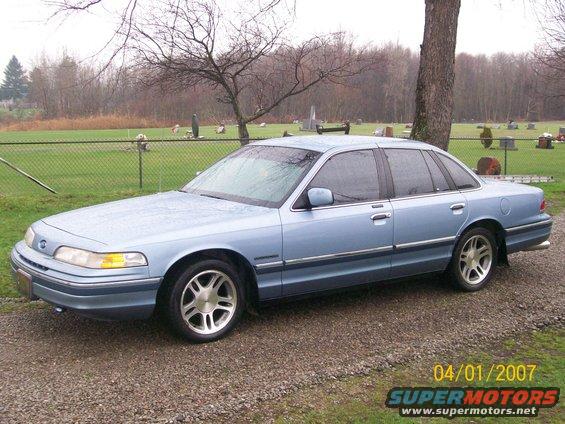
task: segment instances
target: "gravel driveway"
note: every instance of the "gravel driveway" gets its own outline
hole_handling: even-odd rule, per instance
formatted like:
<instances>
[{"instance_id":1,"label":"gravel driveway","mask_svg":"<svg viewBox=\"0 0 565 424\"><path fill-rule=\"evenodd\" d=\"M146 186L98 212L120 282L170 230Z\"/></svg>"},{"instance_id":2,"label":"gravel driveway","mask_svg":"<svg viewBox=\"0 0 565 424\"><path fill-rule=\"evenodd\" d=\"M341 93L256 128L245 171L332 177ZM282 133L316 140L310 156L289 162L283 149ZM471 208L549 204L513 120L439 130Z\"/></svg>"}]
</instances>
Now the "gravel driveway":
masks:
<instances>
[{"instance_id":1,"label":"gravel driveway","mask_svg":"<svg viewBox=\"0 0 565 424\"><path fill-rule=\"evenodd\" d=\"M58 316L45 309L29 310L0 315L0 422L158 422L209 418L217 414L233 414L245 408L254 407L264 399L276 398L302 385L315 383L330 378L361 373L448 352L511 335L531 327L548 325L565 319L564 282L565 214L555 219L551 250L519 253L510 257L511 268L500 268L489 286L478 293L460 293L434 279L422 279L318 299L286 304L263 310L260 316L247 316L231 336L214 344L190 345L170 335L164 326L157 321L115 323L91 321L69 313Z\"/></svg>"}]
</instances>

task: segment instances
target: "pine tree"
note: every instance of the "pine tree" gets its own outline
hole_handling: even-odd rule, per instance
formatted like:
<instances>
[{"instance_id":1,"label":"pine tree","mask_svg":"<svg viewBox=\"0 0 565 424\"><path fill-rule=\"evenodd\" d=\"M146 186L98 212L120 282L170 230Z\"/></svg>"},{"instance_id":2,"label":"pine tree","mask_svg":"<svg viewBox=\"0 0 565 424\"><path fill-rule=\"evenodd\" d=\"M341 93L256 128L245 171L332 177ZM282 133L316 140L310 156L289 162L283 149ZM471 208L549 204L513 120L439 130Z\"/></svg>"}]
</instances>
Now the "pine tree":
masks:
<instances>
[{"instance_id":1,"label":"pine tree","mask_svg":"<svg viewBox=\"0 0 565 424\"><path fill-rule=\"evenodd\" d=\"M5 69L4 74L4 79L2 84L0 87L0 100L13 99L15 100L20 99L26 96L28 91L28 82L23 68L21 64L15 56L12 57Z\"/></svg>"}]
</instances>

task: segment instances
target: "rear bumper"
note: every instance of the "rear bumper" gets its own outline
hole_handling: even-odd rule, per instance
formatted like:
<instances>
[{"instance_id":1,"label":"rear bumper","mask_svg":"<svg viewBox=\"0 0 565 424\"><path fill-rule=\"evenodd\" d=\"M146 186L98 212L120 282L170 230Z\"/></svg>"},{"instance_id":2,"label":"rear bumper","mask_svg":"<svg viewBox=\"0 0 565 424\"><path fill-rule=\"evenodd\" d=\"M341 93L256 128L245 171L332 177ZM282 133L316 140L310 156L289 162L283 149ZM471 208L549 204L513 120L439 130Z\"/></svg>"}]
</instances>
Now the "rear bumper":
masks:
<instances>
[{"instance_id":1,"label":"rear bumper","mask_svg":"<svg viewBox=\"0 0 565 424\"><path fill-rule=\"evenodd\" d=\"M15 281L17 269L21 269L31 276L31 298L39 298L53 305L65 308L91 318L113 320L148 318L152 314L155 307L157 291L163 278L150 278L110 281L98 281L80 282L48 276L22 261L18 260L17 253L14 249L11 255L11 265L12 275Z\"/></svg>"},{"instance_id":2,"label":"rear bumper","mask_svg":"<svg viewBox=\"0 0 565 424\"><path fill-rule=\"evenodd\" d=\"M549 248L550 244L548 240L550 236L553 220L550 218L529 224L508 228L505 230L506 234L506 245L508 254L520 251L541 250Z\"/></svg>"}]
</instances>

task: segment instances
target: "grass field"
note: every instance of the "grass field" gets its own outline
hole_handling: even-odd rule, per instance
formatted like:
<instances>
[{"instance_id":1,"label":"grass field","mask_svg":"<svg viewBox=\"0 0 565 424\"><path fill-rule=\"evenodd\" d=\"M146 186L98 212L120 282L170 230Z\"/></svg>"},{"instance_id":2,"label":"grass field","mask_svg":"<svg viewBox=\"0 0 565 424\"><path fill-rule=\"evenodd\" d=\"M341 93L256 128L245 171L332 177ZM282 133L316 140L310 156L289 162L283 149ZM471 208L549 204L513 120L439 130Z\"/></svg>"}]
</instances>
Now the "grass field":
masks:
<instances>
[{"instance_id":1,"label":"grass field","mask_svg":"<svg viewBox=\"0 0 565 424\"><path fill-rule=\"evenodd\" d=\"M171 137L170 130L162 128L123 130L95 130L0 132L0 156L39 179L60 193L103 193L113 191L139 189L139 159L137 151L130 141L140 132L148 136L150 141L150 151L142 154L143 191L147 192L165 190L178 187L194 176L196 172L205 168L223 156L239 147L239 142L228 140L236 137L236 128L231 125L223 136L215 135L213 126L202 127L202 136L209 138L220 138L226 141L196 141L182 140L161 143L159 139ZM554 150L535 150L535 141L517 141L518 151L508 151L507 173L512 174L533 174L552 175L560 181L565 180L565 145L557 145ZM472 167L476 167L478 159L483 156L495 156L503 163L504 152L496 149L485 150L478 140L452 140L449 151ZM18 194L37 194L44 191L4 165L0 165L0 193L11 195ZM264 138L279 136L286 130L299 134L312 135L298 131L298 125L273 124L264 128L254 125L250 127L251 137ZM513 131L507 130L494 130L494 136L512 135L517 138L534 138L543 131L557 132L560 124L556 122L538 123L538 130L521 129ZM452 137L478 137L480 130L473 124L453 124ZM377 127L385 124L352 125L352 134L369 135ZM124 140L116 143L61 144L60 141L101 140L118 139ZM397 124L394 128L395 134L399 136L406 130L403 125ZM25 141L44 141L48 143L39 145L25 145L20 143ZM5 142L15 142L17 145L1 145Z\"/></svg>"},{"instance_id":2,"label":"grass field","mask_svg":"<svg viewBox=\"0 0 565 424\"><path fill-rule=\"evenodd\" d=\"M196 171L204 169L216 160L239 147L239 141L198 142L183 140L167 143L150 142L150 151L143 154L143 190L139 190L139 155L128 140L114 144L59 144L56 140L79 140L99 138L127 138L127 130L108 130L103 131L24 132L0 132L0 142L41 140L51 142L43 145L0 145L0 156L40 179L58 191L59 195L50 194L5 166L0 164L0 263L0 297L17 295L10 281L8 259L9 251L15 242L21 239L26 228L33 222L48 215L79 207L140 194L177 188L194 176ZM551 213L556 213L565 206L565 144L558 145L552 150L536 150L534 141L517 141L518 151L508 151L508 173L553 175L558 182L539 185L546 191ZM450 143L450 151L473 168L481 156L497 156L502 163L504 152L499 150L485 150L479 141L455 140ZM278 125L250 127L252 137L271 137L280 135L286 129L298 133L296 125ZM538 123L538 130L494 131L495 137L510 133L517 137L535 137L544 129L556 134L559 122ZM453 137L477 137L480 131L470 124L455 124L453 128ZM169 130L159 129L130 130L131 138L141 131L151 139L169 136ZM353 134L369 134L377 127L385 124L352 125ZM214 137L213 127L202 127L204 137ZM224 138L235 137L235 127L230 127ZM395 134L401 134L405 126L395 125Z\"/></svg>"}]
</instances>

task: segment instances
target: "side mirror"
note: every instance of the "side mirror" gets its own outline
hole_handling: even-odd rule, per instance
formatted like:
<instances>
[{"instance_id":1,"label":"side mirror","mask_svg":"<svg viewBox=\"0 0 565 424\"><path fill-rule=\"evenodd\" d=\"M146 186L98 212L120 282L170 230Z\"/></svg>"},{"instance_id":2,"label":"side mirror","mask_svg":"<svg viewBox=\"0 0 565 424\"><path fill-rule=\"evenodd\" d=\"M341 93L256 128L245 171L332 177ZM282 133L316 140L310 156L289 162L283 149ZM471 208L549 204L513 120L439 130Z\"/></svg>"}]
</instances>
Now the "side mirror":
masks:
<instances>
[{"instance_id":1,"label":"side mirror","mask_svg":"<svg viewBox=\"0 0 565 424\"><path fill-rule=\"evenodd\" d=\"M307 193L309 202L311 207L315 207L328 206L334 204L334 199L333 194L330 189L322 188L310 188Z\"/></svg>"}]
</instances>

